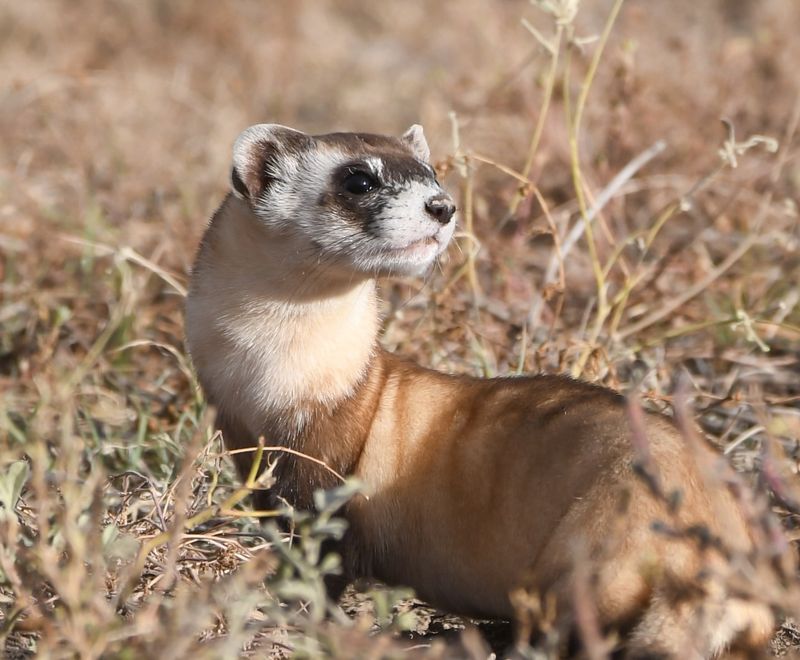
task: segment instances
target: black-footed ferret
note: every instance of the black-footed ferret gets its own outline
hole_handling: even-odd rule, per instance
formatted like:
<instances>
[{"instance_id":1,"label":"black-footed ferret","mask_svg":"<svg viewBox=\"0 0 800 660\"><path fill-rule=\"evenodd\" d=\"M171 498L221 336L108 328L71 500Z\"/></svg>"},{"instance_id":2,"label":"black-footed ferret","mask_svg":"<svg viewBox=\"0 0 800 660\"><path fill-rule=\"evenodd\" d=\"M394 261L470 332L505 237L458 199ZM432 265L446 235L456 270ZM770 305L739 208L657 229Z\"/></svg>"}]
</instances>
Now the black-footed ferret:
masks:
<instances>
[{"instance_id":1,"label":"black-footed ferret","mask_svg":"<svg viewBox=\"0 0 800 660\"><path fill-rule=\"evenodd\" d=\"M774 626L768 606L731 592L724 577L736 569L726 557L684 535L671 538L652 529L653 520L701 526L738 557L746 557L754 544L739 506L726 488L709 486L698 464L714 456L705 446L690 449L667 417L647 413L643 422L651 458L665 492L680 490L683 502L673 514L636 474L631 426L623 397L610 390L559 376L484 379L433 372L384 351L379 344L376 277L424 273L447 247L454 229L454 202L437 181L421 126L413 126L401 138L345 133L311 136L279 125L256 125L241 133L233 149L232 190L211 220L197 255L186 310L186 331L192 360L229 449L255 446L259 437L321 459L339 473L359 477L369 489L369 498L357 497L344 508L350 528L340 548L347 577L373 576L388 583L412 586L422 598L446 610L486 617L513 618L510 594L519 585L555 596L563 626L572 624L571 592L576 539L593 568L593 605L601 627L624 631L628 654L652 657L711 657L735 643L762 644ZM279 460L273 494L302 509L311 509L313 490L336 485L330 473L311 461L285 454ZM251 455L236 454L240 470L247 472ZM675 584L696 586L679 597Z\"/></svg>"}]
</instances>

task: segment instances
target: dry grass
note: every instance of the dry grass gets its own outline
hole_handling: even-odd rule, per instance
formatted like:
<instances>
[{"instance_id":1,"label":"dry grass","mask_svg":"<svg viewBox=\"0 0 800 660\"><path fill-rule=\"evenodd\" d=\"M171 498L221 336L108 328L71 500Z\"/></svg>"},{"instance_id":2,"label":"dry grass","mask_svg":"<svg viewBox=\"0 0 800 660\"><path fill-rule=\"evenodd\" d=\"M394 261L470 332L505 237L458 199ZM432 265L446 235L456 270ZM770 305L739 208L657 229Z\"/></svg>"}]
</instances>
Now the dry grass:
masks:
<instances>
[{"instance_id":1,"label":"dry grass","mask_svg":"<svg viewBox=\"0 0 800 660\"><path fill-rule=\"evenodd\" d=\"M684 379L696 418L748 479L774 491L775 506L792 537L800 424L800 154L799 5L788 0L625 2L605 42L604 27L617 2L586 0L572 24L522 0L363 4L355 0L283 3L81 2L32 0L0 5L0 402L0 637L9 656L156 657L315 654L376 656L485 654L484 641L470 632L455 641L443 630L462 624L445 616L392 614L393 593L351 598L355 622L326 607L315 557L320 540L338 530L327 518L297 520L306 543L290 547L246 512L229 461L222 452L186 360L182 337L182 292L199 234L226 187L230 143L242 127L258 121L278 121L313 132L349 129L396 133L421 120L450 187L461 195L461 238L424 287L414 283L386 285L385 345L437 368L488 375L540 370L568 372L634 392L669 410L678 378ZM396 630L417 629L416 650L398 651ZM787 623L774 649L792 648L798 629ZM777 139L778 152L749 140L757 134Z\"/></svg>"}]
</instances>

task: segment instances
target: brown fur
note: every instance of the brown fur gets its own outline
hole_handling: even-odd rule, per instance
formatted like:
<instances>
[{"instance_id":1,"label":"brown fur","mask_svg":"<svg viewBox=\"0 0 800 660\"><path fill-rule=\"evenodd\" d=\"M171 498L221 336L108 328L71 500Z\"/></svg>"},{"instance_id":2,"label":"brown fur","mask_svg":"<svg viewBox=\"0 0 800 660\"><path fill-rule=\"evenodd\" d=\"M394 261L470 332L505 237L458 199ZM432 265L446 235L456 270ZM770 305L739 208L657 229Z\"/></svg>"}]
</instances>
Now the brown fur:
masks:
<instances>
[{"instance_id":1,"label":"brown fur","mask_svg":"<svg viewBox=\"0 0 800 660\"><path fill-rule=\"evenodd\" d=\"M738 639L755 646L767 640L774 622L769 607L729 594L725 577L733 570L724 554L746 557L754 548L748 527L734 498L722 484L707 478L700 466L718 459L705 445L689 446L667 417L648 413L644 423L652 470L665 494L680 490L682 502L675 512L636 473L636 455L625 399L610 390L560 376L484 379L446 375L391 355L378 347L375 290L368 279L321 279L298 299L291 293L304 274L293 261L290 237L267 235L244 202L230 197L211 223L196 263L187 310L187 330L193 360L210 399L219 409L218 423L229 448L252 447L262 435L268 444L281 444L320 459L340 473L359 477L368 489L344 510L351 527L341 548L347 578L365 576L414 587L421 598L450 611L487 617L514 618L509 592L521 586L556 596L565 626L569 626L575 561L580 556L590 565L592 605L603 628L629 629L630 656L709 657ZM311 508L314 489L335 486L335 477L315 463L293 456L282 456L276 472L277 482L271 494L305 510ZM683 535L672 538L651 528L655 520L677 528L700 525L725 548L725 554ZM268 340L281 342L281 352L264 352L264 368L278 380L259 382L258 361L244 367L240 360ZM282 376L293 377L306 376L301 387L284 385ZM242 473L249 469L248 454L236 458ZM248 388L267 388L253 399Z\"/></svg>"}]
</instances>

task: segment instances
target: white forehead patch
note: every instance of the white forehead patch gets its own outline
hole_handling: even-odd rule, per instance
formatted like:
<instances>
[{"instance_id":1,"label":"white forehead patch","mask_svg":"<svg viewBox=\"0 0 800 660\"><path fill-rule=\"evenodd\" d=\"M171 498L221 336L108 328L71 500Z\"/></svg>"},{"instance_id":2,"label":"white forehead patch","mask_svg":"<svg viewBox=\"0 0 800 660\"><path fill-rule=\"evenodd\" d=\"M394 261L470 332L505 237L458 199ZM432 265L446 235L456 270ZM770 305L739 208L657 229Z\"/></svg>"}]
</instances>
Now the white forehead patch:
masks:
<instances>
[{"instance_id":1,"label":"white forehead patch","mask_svg":"<svg viewBox=\"0 0 800 660\"><path fill-rule=\"evenodd\" d=\"M365 159L365 162L376 176L380 179L382 177L384 169L384 164L382 159L378 157L369 157Z\"/></svg>"}]
</instances>

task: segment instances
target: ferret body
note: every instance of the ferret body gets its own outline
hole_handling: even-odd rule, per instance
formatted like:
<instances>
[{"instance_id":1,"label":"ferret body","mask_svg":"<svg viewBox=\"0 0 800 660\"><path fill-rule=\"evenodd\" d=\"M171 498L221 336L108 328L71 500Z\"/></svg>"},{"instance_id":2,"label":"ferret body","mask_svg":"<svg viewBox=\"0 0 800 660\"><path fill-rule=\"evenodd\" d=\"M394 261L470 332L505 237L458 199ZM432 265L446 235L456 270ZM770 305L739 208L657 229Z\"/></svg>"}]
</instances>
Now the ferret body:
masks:
<instances>
[{"instance_id":1,"label":"ferret body","mask_svg":"<svg viewBox=\"0 0 800 660\"><path fill-rule=\"evenodd\" d=\"M559 376L484 379L433 372L384 351L379 345L376 277L425 272L452 237L454 204L435 179L421 128L413 127L401 138L359 134L307 135L275 124L247 128L234 146L233 190L210 222L198 253L186 309L187 341L201 384L218 411L217 422L229 449L255 446L259 436L324 461L332 470L362 479L370 497L357 497L344 508L350 528L340 549L347 578L367 576L414 588L421 598L455 613L513 619L512 591L520 587L556 597L565 627L571 625L577 556L591 564L592 607L602 628L624 630L630 656L712 657L733 643L762 644L774 628L771 609L725 588L730 562L686 535L671 538L653 529L654 520L678 527L702 526L734 556L746 557L753 547L748 526L733 496L719 483L710 483L702 468L718 459L705 445L689 446L667 417L645 413L642 424L652 464L664 493L680 491L683 500L674 512L638 475L627 402L611 390ZM311 510L313 490L337 485L331 472L299 456L283 455L278 462L272 496ZM696 584L702 569L705 587L690 597L676 596L676 585ZM246 472L252 455L236 454L240 470Z\"/></svg>"}]
</instances>

